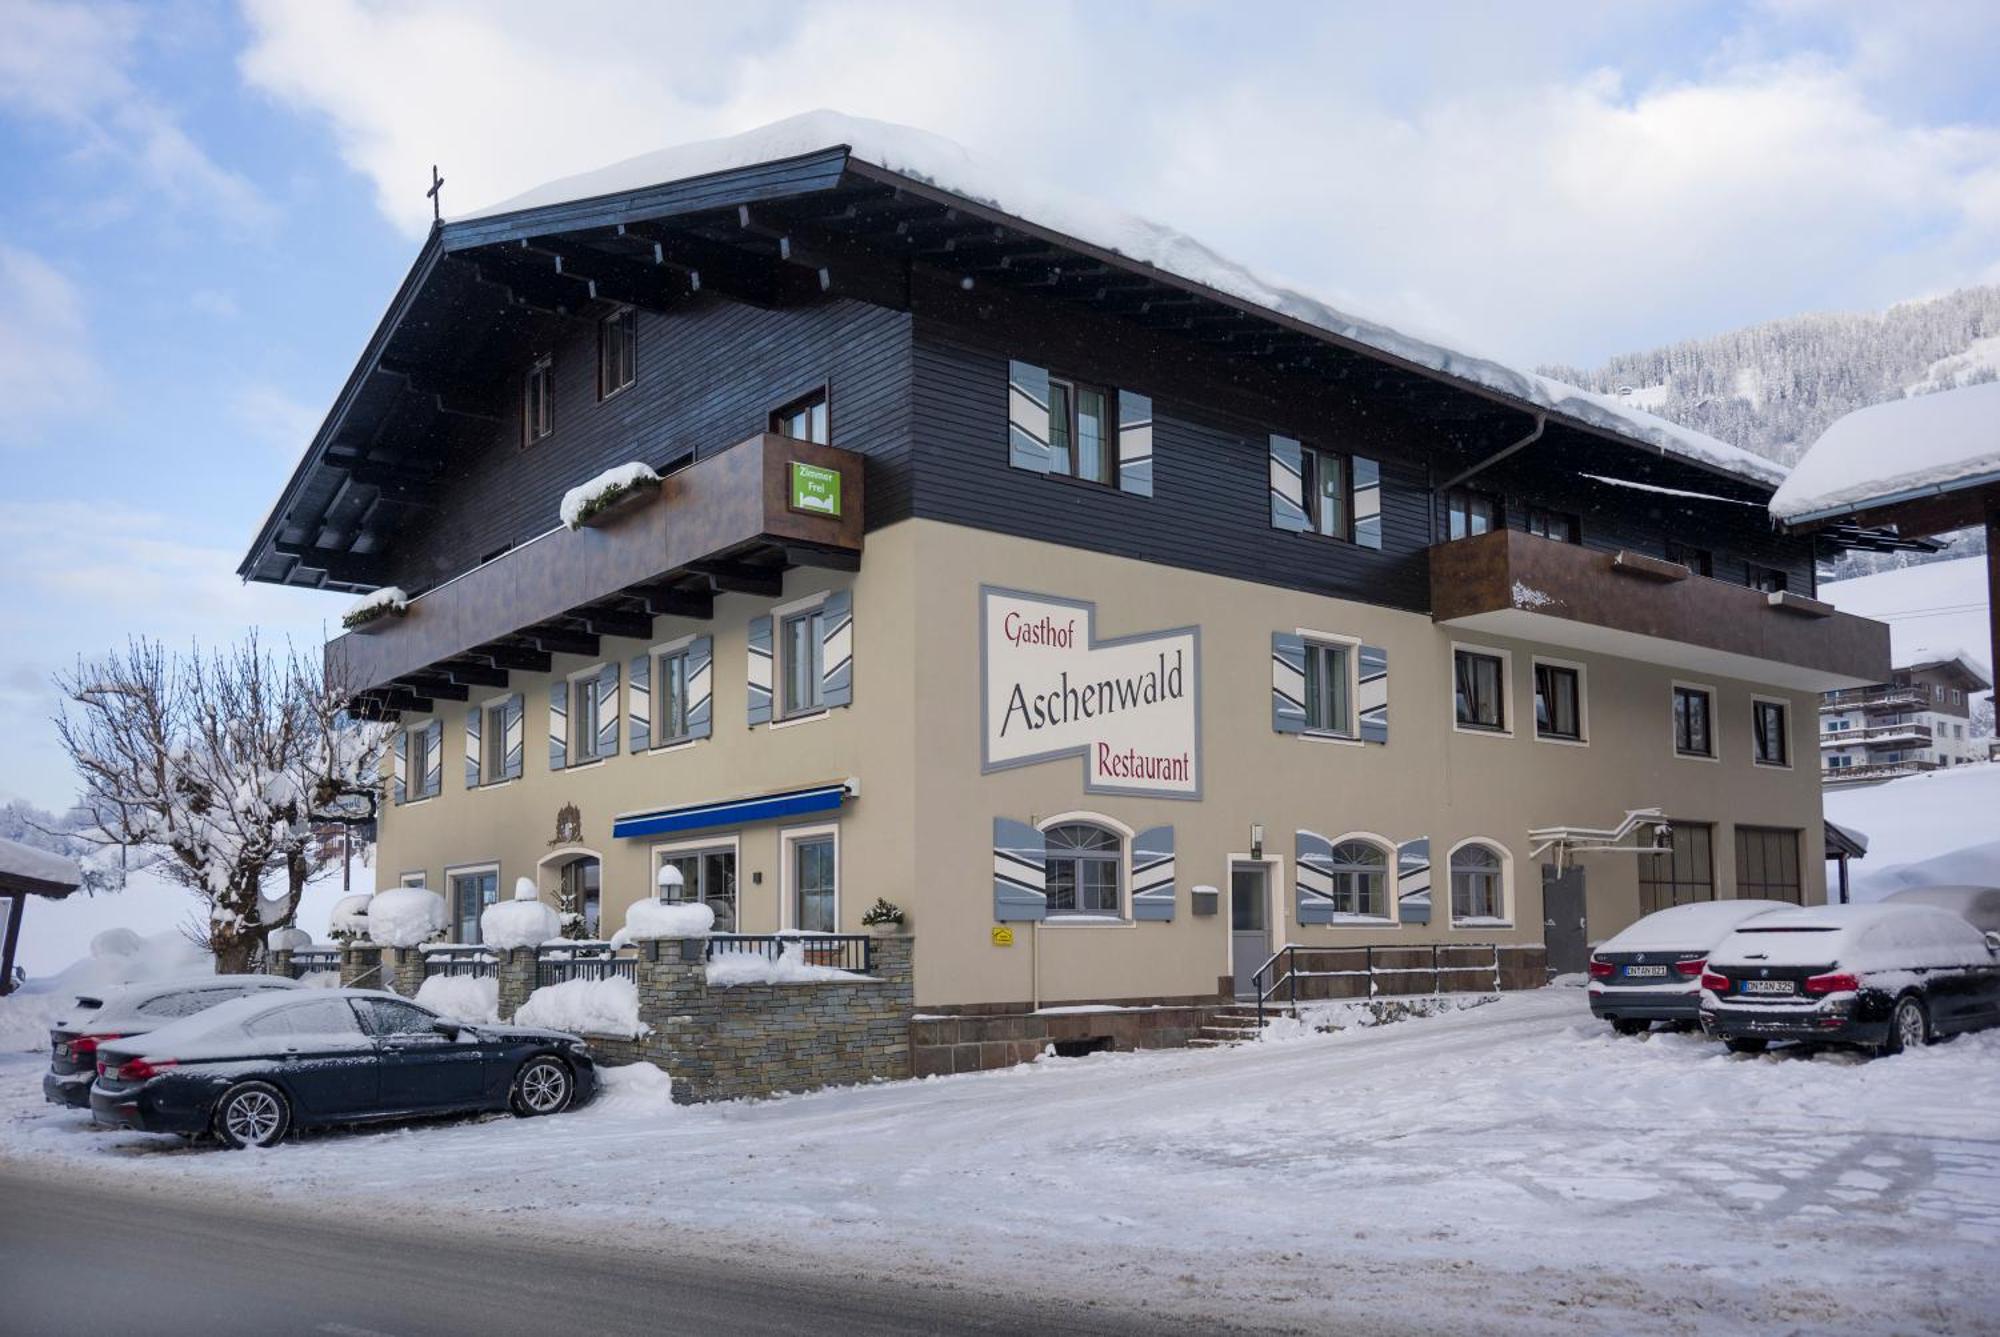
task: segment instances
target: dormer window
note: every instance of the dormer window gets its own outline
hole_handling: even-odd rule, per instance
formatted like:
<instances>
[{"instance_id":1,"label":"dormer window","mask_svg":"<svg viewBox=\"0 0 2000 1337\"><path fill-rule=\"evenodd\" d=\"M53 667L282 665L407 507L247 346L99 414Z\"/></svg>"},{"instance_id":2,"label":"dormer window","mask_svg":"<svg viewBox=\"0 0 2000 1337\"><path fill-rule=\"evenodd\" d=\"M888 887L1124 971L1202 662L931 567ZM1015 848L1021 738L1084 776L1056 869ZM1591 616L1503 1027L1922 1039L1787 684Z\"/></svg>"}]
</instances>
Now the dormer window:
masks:
<instances>
[{"instance_id":1,"label":"dormer window","mask_svg":"<svg viewBox=\"0 0 2000 1337\"><path fill-rule=\"evenodd\" d=\"M633 308L625 307L604 318L599 325L599 398L604 399L633 384L636 374L636 313Z\"/></svg>"},{"instance_id":2,"label":"dormer window","mask_svg":"<svg viewBox=\"0 0 2000 1337\"><path fill-rule=\"evenodd\" d=\"M551 379L552 358L544 357L535 362L526 374L524 381L523 400L524 425L523 444L530 445L550 435L552 428Z\"/></svg>"}]
</instances>

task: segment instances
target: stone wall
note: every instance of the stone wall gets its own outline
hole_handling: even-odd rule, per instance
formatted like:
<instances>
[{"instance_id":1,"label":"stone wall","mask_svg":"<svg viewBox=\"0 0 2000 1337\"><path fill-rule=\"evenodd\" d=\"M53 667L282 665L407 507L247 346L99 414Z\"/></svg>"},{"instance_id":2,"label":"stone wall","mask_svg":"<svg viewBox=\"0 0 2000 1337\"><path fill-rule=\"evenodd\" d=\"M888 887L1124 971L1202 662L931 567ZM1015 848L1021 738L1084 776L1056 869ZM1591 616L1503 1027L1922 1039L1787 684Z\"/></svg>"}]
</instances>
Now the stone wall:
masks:
<instances>
[{"instance_id":1,"label":"stone wall","mask_svg":"<svg viewBox=\"0 0 2000 1337\"><path fill-rule=\"evenodd\" d=\"M390 947L382 950L382 975L379 987L391 990L406 998L414 998L421 987L425 977L424 955L419 947L400 948Z\"/></svg>"},{"instance_id":2,"label":"stone wall","mask_svg":"<svg viewBox=\"0 0 2000 1337\"><path fill-rule=\"evenodd\" d=\"M1000 1016L983 1011L921 1016L911 1021L910 1036L913 1075L924 1076L981 1071L1035 1060L1051 1045L1059 1052L1081 1053L1096 1049L1130 1050L1181 1047L1193 1040L1219 1011L1232 1007L1212 1001L1196 1005L1124 1007L1085 1011L1027 1012Z\"/></svg>"},{"instance_id":3,"label":"stone wall","mask_svg":"<svg viewBox=\"0 0 2000 1337\"><path fill-rule=\"evenodd\" d=\"M343 988L380 989L384 987L381 979L382 949L372 944L364 943L348 943L340 948L339 985Z\"/></svg>"}]
</instances>

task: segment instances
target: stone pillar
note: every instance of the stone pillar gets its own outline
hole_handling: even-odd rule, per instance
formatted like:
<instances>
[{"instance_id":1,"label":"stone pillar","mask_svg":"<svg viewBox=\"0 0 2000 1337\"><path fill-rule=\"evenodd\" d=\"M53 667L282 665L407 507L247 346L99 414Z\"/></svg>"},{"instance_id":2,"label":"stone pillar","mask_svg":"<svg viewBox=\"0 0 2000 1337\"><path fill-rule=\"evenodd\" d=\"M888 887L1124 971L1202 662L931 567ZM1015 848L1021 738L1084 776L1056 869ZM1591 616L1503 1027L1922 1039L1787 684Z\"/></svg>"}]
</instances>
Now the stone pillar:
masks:
<instances>
[{"instance_id":1,"label":"stone pillar","mask_svg":"<svg viewBox=\"0 0 2000 1337\"><path fill-rule=\"evenodd\" d=\"M342 988L381 988L381 948L371 943L350 943L342 946L340 956L339 983Z\"/></svg>"},{"instance_id":2,"label":"stone pillar","mask_svg":"<svg viewBox=\"0 0 2000 1337\"><path fill-rule=\"evenodd\" d=\"M274 976L288 978L292 977L292 952L288 949L275 949L266 954L266 972Z\"/></svg>"},{"instance_id":3,"label":"stone pillar","mask_svg":"<svg viewBox=\"0 0 2000 1337\"><path fill-rule=\"evenodd\" d=\"M637 1042L641 1057L666 1071L672 1079L672 1093L675 1103L693 1103L707 1098L713 1087L715 1056L707 1041L711 1036L706 968L707 940L702 938L646 939L635 944L640 955L635 972L641 1022L652 1029Z\"/></svg>"},{"instance_id":4,"label":"stone pillar","mask_svg":"<svg viewBox=\"0 0 2000 1337\"><path fill-rule=\"evenodd\" d=\"M518 1009L526 1003L536 986L537 953L532 946L494 952L498 959L495 970L498 981L498 1011L502 1021L511 1021Z\"/></svg>"},{"instance_id":5,"label":"stone pillar","mask_svg":"<svg viewBox=\"0 0 2000 1337\"><path fill-rule=\"evenodd\" d=\"M391 947L383 950L382 986L408 998L415 997L425 978L424 954L419 947Z\"/></svg>"},{"instance_id":6,"label":"stone pillar","mask_svg":"<svg viewBox=\"0 0 2000 1337\"><path fill-rule=\"evenodd\" d=\"M913 998L913 960L914 936L907 933L891 936L877 936L871 940L871 975L892 986L898 986Z\"/></svg>"}]
</instances>

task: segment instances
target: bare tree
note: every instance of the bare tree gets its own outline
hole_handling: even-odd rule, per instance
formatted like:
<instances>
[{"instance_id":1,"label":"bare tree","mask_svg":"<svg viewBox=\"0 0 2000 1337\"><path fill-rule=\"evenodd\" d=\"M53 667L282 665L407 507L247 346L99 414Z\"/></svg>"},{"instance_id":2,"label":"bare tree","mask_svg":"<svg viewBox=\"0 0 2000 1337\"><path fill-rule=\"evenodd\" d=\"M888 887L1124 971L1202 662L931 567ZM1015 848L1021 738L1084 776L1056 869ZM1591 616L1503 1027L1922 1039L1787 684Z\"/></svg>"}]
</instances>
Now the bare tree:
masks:
<instances>
[{"instance_id":1,"label":"bare tree","mask_svg":"<svg viewBox=\"0 0 2000 1337\"><path fill-rule=\"evenodd\" d=\"M269 655L253 638L226 652L169 655L159 644L142 640L56 679L67 701L56 726L85 786L81 807L95 819L77 834L96 844L129 848L195 894L206 910L203 933L222 973L245 970L271 930L292 926L305 885L328 858L312 818L340 797L377 785L386 730L347 718L343 706L349 694L308 658Z\"/></svg>"}]
</instances>

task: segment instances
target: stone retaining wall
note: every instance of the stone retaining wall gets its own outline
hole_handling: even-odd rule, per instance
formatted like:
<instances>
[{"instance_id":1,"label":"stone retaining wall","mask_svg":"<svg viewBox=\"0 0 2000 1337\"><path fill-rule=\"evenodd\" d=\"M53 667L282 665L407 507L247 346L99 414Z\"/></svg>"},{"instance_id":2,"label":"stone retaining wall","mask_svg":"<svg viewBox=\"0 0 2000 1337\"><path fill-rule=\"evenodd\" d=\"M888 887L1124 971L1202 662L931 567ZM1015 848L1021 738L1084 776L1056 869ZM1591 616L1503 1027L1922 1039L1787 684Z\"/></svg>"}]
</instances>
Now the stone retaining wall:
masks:
<instances>
[{"instance_id":1,"label":"stone retaining wall","mask_svg":"<svg viewBox=\"0 0 2000 1337\"><path fill-rule=\"evenodd\" d=\"M1212 1001L1199 1005L1131 1007L1087 1011L1025 1012L1009 1016L980 1013L918 1016L910 1025L912 1071L917 1077L987 1070L1032 1061L1053 1044L1059 1051L1086 1052L1092 1049L1134 1050L1186 1046L1218 1012L1232 1005Z\"/></svg>"}]
</instances>

